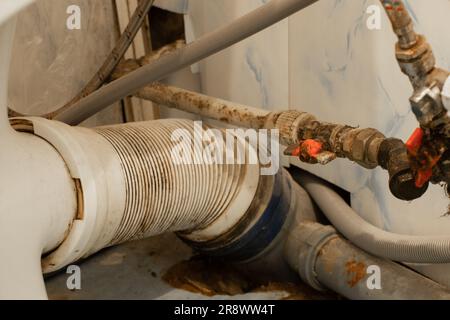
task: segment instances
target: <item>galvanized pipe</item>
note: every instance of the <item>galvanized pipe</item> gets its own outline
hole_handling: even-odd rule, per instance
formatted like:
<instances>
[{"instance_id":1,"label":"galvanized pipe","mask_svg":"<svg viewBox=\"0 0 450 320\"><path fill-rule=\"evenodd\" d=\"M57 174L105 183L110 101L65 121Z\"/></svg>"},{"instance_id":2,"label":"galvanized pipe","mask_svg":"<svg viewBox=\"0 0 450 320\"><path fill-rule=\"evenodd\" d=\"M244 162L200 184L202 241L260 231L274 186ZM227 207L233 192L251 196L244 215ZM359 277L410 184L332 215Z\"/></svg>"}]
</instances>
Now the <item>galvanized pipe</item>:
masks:
<instances>
[{"instance_id":1,"label":"galvanized pipe","mask_svg":"<svg viewBox=\"0 0 450 320\"><path fill-rule=\"evenodd\" d=\"M154 83L139 90L136 94L137 97L151 101L167 107L184 111L238 126L257 129L261 129L266 127L270 112L259 108L255 108L211 97L179 88L158 83Z\"/></svg>"},{"instance_id":2,"label":"galvanized pipe","mask_svg":"<svg viewBox=\"0 0 450 320\"><path fill-rule=\"evenodd\" d=\"M403 2L399 0L381 0L382 5L383 5L388 16L392 24L394 30L399 40L399 46L404 49L407 49L412 47L416 44L419 36L415 33L412 20Z\"/></svg>"},{"instance_id":3,"label":"galvanized pipe","mask_svg":"<svg viewBox=\"0 0 450 320\"><path fill-rule=\"evenodd\" d=\"M98 112L115 102L137 91L142 87L148 84L161 79L171 73L197 62L257 33L318 1L319 0L271 0L266 4L246 15L236 20L224 27L210 33L183 48L131 73L124 77L109 84L80 101L64 112L55 119L74 125L78 124Z\"/></svg>"},{"instance_id":4,"label":"galvanized pipe","mask_svg":"<svg viewBox=\"0 0 450 320\"><path fill-rule=\"evenodd\" d=\"M344 125L322 122L316 119L313 115L303 112L293 110L277 112L272 112L235 103L159 83L152 83L139 90L135 95L141 98L169 107L217 120L234 125L259 129L263 128L280 130L280 138L282 143L288 146L285 154L292 155L293 149L303 162L326 164L338 157L347 158L365 167L370 169L380 166L388 171L390 176L389 183L392 194L402 200L413 200L422 196L428 188L428 182L418 189L416 185L405 145L400 139L387 139L378 130L369 128L362 129ZM163 48L157 52L147 55L139 59L132 59L124 61L112 75L112 79L117 79L183 46L184 42L178 41ZM315 144L320 144L322 150L314 156L310 155L304 141L313 140Z\"/></svg>"},{"instance_id":5,"label":"galvanized pipe","mask_svg":"<svg viewBox=\"0 0 450 320\"><path fill-rule=\"evenodd\" d=\"M422 130L419 146L408 151L413 174L416 178L416 185L420 185L425 181L430 181L435 184L443 182L448 184L450 180L448 154L448 138L450 134L450 119L445 101L445 84L450 75L448 71L436 67L436 60L431 46L423 35L415 33L412 19L403 1L399 0L380 0L388 16L398 40L395 49L396 57L402 72L408 76L415 91L410 99L412 110L416 117ZM412 140L417 140L417 135L412 135Z\"/></svg>"}]
</instances>

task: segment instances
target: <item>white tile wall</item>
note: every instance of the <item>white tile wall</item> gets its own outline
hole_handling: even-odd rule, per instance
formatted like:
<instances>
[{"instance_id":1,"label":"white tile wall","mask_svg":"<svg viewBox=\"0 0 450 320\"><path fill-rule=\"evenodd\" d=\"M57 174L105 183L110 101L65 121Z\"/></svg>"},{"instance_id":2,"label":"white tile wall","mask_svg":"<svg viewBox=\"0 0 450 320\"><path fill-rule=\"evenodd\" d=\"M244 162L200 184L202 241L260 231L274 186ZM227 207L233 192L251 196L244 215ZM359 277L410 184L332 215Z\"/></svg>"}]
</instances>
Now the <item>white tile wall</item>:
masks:
<instances>
[{"instance_id":1,"label":"white tile wall","mask_svg":"<svg viewBox=\"0 0 450 320\"><path fill-rule=\"evenodd\" d=\"M387 135L407 139L417 125L408 102L412 89L406 77L401 73L394 56L394 45L396 40L385 14L381 10L382 30L369 30L365 24L369 15L365 12L370 5L379 4L378 0L322 0L312 6L271 28L207 60L200 64L203 92L210 95L268 109L282 109L288 106L310 112L325 120L378 129ZM327 167L311 166L294 162L352 192L353 207L367 220L385 229L401 233L430 235L450 234L450 217L443 217L449 203L442 188L435 186L431 187L426 196L411 203L402 202L391 196L388 189L387 174L380 169L369 171L345 160L338 160ZM407 4L419 32L425 34L431 43L441 67L450 69L450 0L408 0ZM189 12L194 32L197 37L212 29L222 25L266 2L255 0L190 0ZM440 281L450 283L450 276L444 276L439 272ZM439 271L450 269L441 265ZM433 266L434 274L438 273Z\"/></svg>"}]
</instances>

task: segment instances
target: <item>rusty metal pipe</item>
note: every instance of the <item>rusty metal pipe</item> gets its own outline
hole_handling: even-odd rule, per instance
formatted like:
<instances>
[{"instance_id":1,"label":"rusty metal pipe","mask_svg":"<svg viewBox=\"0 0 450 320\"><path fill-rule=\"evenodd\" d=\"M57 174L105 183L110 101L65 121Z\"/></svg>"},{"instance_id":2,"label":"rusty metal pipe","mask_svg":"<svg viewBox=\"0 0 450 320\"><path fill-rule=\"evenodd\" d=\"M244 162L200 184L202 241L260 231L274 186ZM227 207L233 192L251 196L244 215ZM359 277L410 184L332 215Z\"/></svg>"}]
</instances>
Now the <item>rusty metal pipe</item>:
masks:
<instances>
[{"instance_id":1,"label":"rusty metal pipe","mask_svg":"<svg viewBox=\"0 0 450 320\"><path fill-rule=\"evenodd\" d=\"M134 94L137 97L171 108L202 116L238 126L261 129L266 127L270 112L265 110L244 105L212 97L198 93L167 85L161 83L155 82L144 87ZM172 53L182 48L186 45L183 40L179 40L156 51L146 55L138 59L129 59L122 62L111 76L110 80L113 81L125 76L131 72L136 70L159 59L165 55Z\"/></svg>"},{"instance_id":2,"label":"rusty metal pipe","mask_svg":"<svg viewBox=\"0 0 450 320\"><path fill-rule=\"evenodd\" d=\"M136 93L137 97L144 99L172 108L195 114L227 123L238 126L260 129L265 128L270 112L262 109L247 106L219 99L182 89L158 83L154 83L143 88Z\"/></svg>"},{"instance_id":3,"label":"rusty metal pipe","mask_svg":"<svg viewBox=\"0 0 450 320\"><path fill-rule=\"evenodd\" d=\"M389 183L391 191L397 198L407 201L419 198L427 191L428 183L419 188L415 184L415 178L411 170L406 148L403 142L397 139L388 139L376 129L368 128L355 128L350 126L321 122L312 115L307 113L293 110L278 112L271 112L211 97L190 91L159 83L154 83L143 88L137 92L136 96L162 105L235 125L257 129L265 128L270 129L279 129L281 143L288 146L299 146L303 141L311 139L316 140L322 144L323 150L315 158L300 156L301 160L306 162L326 164L337 157L346 158L357 163L370 170L379 166L389 171L390 178ZM127 68L137 66L130 61L116 74L122 74Z\"/></svg>"},{"instance_id":4,"label":"rusty metal pipe","mask_svg":"<svg viewBox=\"0 0 450 320\"><path fill-rule=\"evenodd\" d=\"M162 105L220 121L234 125L259 129L279 129L281 141L284 145L295 145L306 139L316 139L324 142L324 150L335 154L339 157L347 158L358 163L367 168L375 168L378 164L378 150L385 137L375 129L361 129L343 125L321 122L309 113L293 110L277 112L272 112L208 96L198 93L160 83L154 83L143 88L137 92L136 96Z\"/></svg>"},{"instance_id":5,"label":"rusty metal pipe","mask_svg":"<svg viewBox=\"0 0 450 320\"><path fill-rule=\"evenodd\" d=\"M81 100L59 115L56 119L71 124L76 125L115 102L137 91L142 87L148 84L161 79L171 73L197 62L257 33L301 10L313 4L319 0L271 0L266 4L244 16L221 28L206 35L183 48L131 73L126 76L107 85L85 98Z\"/></svg>"},{"instance_id":6,"label":"rusty metal pipe","mask_svg":"<svg viewBox=\"0 0 450 320\"><path fill-rule=\"evenodd\" d=\"M399 39L399 44L401 48L406 49L413 47L417 41L417 34L414 32L412 19L407 11L403 2L398 0L381 0L387 14L392 24L393 28Z\"/></svg>"},{"instance_id":7,"label":"rusty metal pipe","mask_svg":"<svg viewBox=\"0 0 450 320\"><path fill-rule=\"evenodd\" d=\"M231 102L160 83L153 83L139 90L135 95L140 98L144 99L169 107L238 126L249 127L256 129L266 128L270 129L275 128L280 130L282 143L288 146L298 146L303 140L314 139L323 144L323 151L314 158L300 154L300 160L307 162L325 164L337 157L346 158L370 169L380 166L389 172L389 184L392 194L402 200L409 201L419 198L427 191L429 183L425 183L421 188L416 187L415 178L408 157L405 145L400 139L387 139L377 130L369 128L364 129L318 121L313 115L293 110L280 112L270 112L265 110ZM112 75L112 80L116 80L134 70L184 46L184 41L176 41L176 42L139 59L130 59L123 62Z\"/></svg>"}]
</instances>

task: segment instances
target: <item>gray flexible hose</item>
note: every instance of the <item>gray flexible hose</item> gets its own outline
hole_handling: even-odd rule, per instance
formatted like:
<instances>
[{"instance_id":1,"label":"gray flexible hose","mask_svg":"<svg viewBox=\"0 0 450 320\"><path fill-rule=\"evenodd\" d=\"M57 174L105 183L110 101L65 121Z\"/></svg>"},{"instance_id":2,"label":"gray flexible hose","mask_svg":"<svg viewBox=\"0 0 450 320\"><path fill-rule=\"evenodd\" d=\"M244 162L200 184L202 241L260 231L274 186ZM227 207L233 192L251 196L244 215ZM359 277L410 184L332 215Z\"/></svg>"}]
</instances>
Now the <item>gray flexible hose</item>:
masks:
<instances>
[{"instance_id":1,"label":"gray flexible hose","mask_svg":"<svg viewBox=\"0 0 450 320\"><path fill-rule=\"evenodd\" d=\"M408 263L431 263L435 264L450 263L450 236L420 236L402 235L389 232L380 229L370 224L363 219L334 191L324 182L308 173L300 172L295 172L294 176L299 183L305 188L335 228L354 244L364 250L374 255L396 261Z\"/></svg>"},{"instance_id":2,"label":"gray flexible hose","mask_svg":"<svg viewBox=\"0 0 450 320\"><path fill-rule=\"evenodd\" d=\"M55 119L72 125L76 125L117 101L136 92L146 85L163 78L171 73L197 62L222 50L261 31L318 1L319 0L271 0L266 4L223 27L204 36L183 48L171 54L166 55L154 62L130 73L122 78L111 83L82 99L60 114Z\"/></svg>"}]
</instances>

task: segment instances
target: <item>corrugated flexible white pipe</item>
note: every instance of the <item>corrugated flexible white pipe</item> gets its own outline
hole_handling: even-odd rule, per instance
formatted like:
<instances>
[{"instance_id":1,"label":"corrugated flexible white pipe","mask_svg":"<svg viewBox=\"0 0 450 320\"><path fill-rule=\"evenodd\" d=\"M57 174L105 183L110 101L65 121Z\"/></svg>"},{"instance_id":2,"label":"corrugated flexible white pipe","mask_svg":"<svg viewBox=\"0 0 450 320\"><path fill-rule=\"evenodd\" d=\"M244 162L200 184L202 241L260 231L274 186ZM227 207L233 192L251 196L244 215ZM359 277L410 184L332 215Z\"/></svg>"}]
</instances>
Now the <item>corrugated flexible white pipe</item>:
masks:
<instances>
[{"instance_id":1,"label":"corrugated flexible white pipe","mask_svg":"<svg viewBox=\"0 0 450 320\"><path fill-rule=\"evenodd\" d=\"M259 164L178 164L172 160L172 153L178 142L172 139L173 131L181 129L189 137L194 137L195 125L191 120L166 120L98 128L94 130L69 126L59 122L38 118L17 118L12 120L14 127L23 133L11 131L6 138L15 146L6 154L0 156L2 177L0 211L1 226L0 233L0 243L6 245L0 248L0 256L9 258L0 267L0 298L46 298L39 263L41 254L48 252L42 259L42 268L45 273L56 271L71 263L88 256L103 248L133 239L146 237L172 231L183 231L185 238L198 242L207 242L225 233L240 221L254 200L260 177ZM203 157L204 144L193 144L194 155ZM20 181L27 181L26 186L21 185ZM21 241L31 246L21 246ZM28 278L26 284L19 280ZM24 274L17 277L16 271ZM249 152L256 154L252 147Z\"/></svg>"},{"instance_id":2,"label":"corrugated flexible white pipe","mask_svg":"<svg viewBox=\"0 0 450 320\"><path fill-rule=\"evenodd\" d=\"M173 137L174 130L181 130L189 137L195 137L196 124L188 120L164 120L91 129L72 127L62 123L39 118L17 118L12 120L13 126L22 133L11 132L6 139L15 145L9 152L12 158L0 157L1 173L7 183L0 184L0 188L5 189L0 206L0 243L9 245L0 248L0 256L9 258L0 267L0 298L46 298L39 263L41 253L49 252L41 260L43 272L48 273L60 269L103 248L134 239L156 235L166 232L182 231L185 238L197 242L208 242L224 234L240 221L254 201L260 178L259 164L211 164L200 162L196 164L177 164L172 157L178 143ZM199 158L204 156L204 145L193 143L191 149ZM11 174L17 175L18 179L27 182L25 188ZM256 155L256 151L249 147L247 151ZM18 203L19 197L24 197L26 201ZM3 199L5 194L9 196L10 202ZM20 280L34 276L25 283ZM16 271L24 273L19 278ZM245 143L237 138L237 143ZM20 173L15 172L19 165Z\"/></svg>"}]
</instances>

